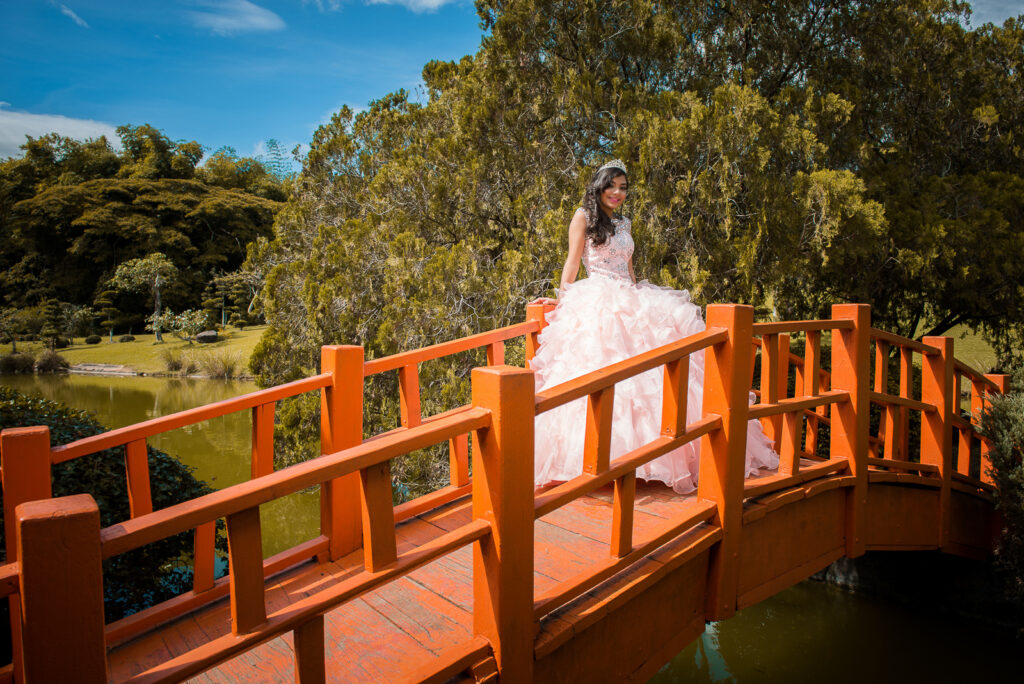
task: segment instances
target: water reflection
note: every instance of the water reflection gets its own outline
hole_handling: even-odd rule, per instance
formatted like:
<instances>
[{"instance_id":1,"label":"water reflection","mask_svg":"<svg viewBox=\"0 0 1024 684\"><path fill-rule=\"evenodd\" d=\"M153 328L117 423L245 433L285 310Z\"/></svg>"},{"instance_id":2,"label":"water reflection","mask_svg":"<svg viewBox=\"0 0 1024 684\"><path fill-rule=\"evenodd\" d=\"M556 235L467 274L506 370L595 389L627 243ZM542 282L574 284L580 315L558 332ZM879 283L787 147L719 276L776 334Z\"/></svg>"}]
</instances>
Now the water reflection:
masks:
<instances>
[{"instance_id":1,"label":"water reflection","mask_svg":"<svg viewBox=\"0 0 1024 684\"><path fill-rule=\"evenodd\" d=\"M726 621L708 624L704 635L687 647L650 680L651 684L733 682L744 684L767 682L871 682L875 684L911 681L959 681L1022 682L1018 653L1021 646L1010 635L920 607L904 606L868 596L852 594L820 582L806 581L743 611Z\"/></svg>"},{"instance_id":2,"label":"water reflection","mask_svg":"<svg viewBox=\"0 0 1024 684\"><path fill-rule=\"evenodd\" d=\"M92 412L101 423L113 429L251 392L257 389L252 382L172 378L69 375L13 376L2 375L0 384L62 402L68 405ZM247 411L214 419L168 432L149 440L153 446L175 456L195 469L195 475L217 489L248 480L250 476L251 418ZM319 527L319 501L317 492L301 492L261 506L265 557L317 536Z\"/></svg>"}]
</instances>

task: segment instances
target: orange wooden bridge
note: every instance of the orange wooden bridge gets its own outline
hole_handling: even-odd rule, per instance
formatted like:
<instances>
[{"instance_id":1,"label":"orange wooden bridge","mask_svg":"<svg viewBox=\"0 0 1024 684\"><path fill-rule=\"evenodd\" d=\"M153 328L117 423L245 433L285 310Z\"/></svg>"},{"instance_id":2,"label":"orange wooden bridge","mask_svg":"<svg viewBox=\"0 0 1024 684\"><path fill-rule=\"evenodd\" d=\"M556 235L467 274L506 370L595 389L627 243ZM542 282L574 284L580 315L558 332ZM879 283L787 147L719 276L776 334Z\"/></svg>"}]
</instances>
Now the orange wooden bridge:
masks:
<instances>
[{"instance_id":1,"label":"orange wooden bridge","mask_svg":"<svg viewBox=\"0 0 1024 684\"><path fill-rule=\"evenodd\" d=\"M972 422L990 394L1006 390L1006 376L982 376L954 358L952 338L936 337L915 341L872 328L867 305L836 305L829 320L754 323L750 306L709 305L706 331L536 394L531 370L503 365L505 341L525 336L526 358L532 358L547 308L531 304L525 323L394 356L365 361L361 347L323 347L321 375L53 447L46 428L8 429L0 437L8 564L0 567L0 590L11 606L14 660L1 674L15 682L329 681L593 681L644 680L701 633L707 620L720 620L805 578L842 556L856 557L868 550L932 549L974 557L988 556L997 526L985 444ZM145 441L159 433L236 411L252 411L252 480L156 512L152 510ZM104 622L102 560L189 530L195 534L193 590L116 622ZM51 499L51 465L123 445L132 518L101 530L97 506L89 495ZM588 402L584 473L570 482L537 492L533 485L534 416L578 398ZM663 432L651 443L611 461L609 451L614 384L633 375L664 367ZM272 464L275 402L306 392L321 393L322 457L275 472ZM263 558L259 505L319 484L322 515L319 536L267 559ZM485 346L488 366L472 371L472 403L428 418L420 414L419 363ZM450 486L393 507L389 461L395 457L448 441L451 456ZM699 490L689 497L635 478L636 467L696 438L701 440ZM399 375L403 425L383 434L363 439L363 381L368 375L394 371ZM782 457L777 470L744 479L746 422L760 418ZM689 355L704 353L703 417L685 425ZM229 573L215 580L215 523L226 519ZM748 404L756 358L761 367L759 402ZM821 368L822 336L831 355L828 373ZM961 391L970 396L971 418L960 411ZM899 378L889 378L889 357L898 358ZM804 341L802 357L789 351L796 338ZM869 418L872 404L881 407L876 428ZM920 440L907 428L920 419Z\"/></svg>"}]
</instances>

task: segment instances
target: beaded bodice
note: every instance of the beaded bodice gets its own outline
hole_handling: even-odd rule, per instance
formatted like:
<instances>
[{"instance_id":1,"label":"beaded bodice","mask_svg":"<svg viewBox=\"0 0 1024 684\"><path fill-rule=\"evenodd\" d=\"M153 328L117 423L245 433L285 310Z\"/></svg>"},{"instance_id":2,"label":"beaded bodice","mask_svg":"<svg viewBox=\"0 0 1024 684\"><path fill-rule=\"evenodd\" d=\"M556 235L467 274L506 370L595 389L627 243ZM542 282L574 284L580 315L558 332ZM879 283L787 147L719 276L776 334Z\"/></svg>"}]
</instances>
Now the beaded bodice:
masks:
<instances>
[{"instance_id":1,"label":"beaded bodice","mask_svg":"<svg viewBox=\"0 0 1024 684\"><path fill-rule=\"evenodd\" d=\"M631 223L629 219L624 217L616 217L612 219L615 231L602 245L594 245L589 238L585 242L582 259L589 276L598 275L626 280L632 282L629 272L629 261L633 253L634 245L631 235Z\"/></svg>"}]
</instances>

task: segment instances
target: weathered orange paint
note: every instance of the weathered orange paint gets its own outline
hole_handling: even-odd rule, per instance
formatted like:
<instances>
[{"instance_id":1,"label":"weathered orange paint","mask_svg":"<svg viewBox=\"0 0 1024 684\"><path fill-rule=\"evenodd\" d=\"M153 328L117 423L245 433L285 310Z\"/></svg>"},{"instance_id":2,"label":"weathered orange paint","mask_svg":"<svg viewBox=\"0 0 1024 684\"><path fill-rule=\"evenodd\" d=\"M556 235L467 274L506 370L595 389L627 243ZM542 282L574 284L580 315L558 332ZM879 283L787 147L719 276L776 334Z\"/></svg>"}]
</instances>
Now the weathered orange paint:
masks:
<instances>
[{"instance_id":1,"label":"weathered orange paint","mask_svg":"<svg viewBox=\"0 0 1024 684\"><path fill-rule=\"evenodd\" d=\"M395 522L392 501L392 486L389 461L362 468L360 472L360 494L363 537L364 561L367 572L377 572L397 561L397 550L394 529Z\"/></svg>"},{"instance_id":2,"label":"weathered orange paint","mask_svg":"<svg viewBox=\"0 0 1024 684\"><path fill-rule=\"evenodd\" d=\"M215 571L215 556L216 522L209 522L196 527L194 533L193 554L193 592L200 593L212 589L214 585Z\"/></svg>"},{"instance_id":3,"label":"weathered orange paint","mask_svg":"<svg viewBox=\"0 0 1024 684\"><path fill-rule=\"evenodd\" d=\"M505 366L473 369L471 378L473 405L491 411L491 426L474 432L473 518L488 521L492 533L473 545L474 631L491 643L503 682L530 682L533 675L533 558L534 508L533 504L534 378L532 371Z\"/></svg>"},{"instance_id":4,"label":"weathered orange paint","mask_svg":"<svg viewBox=\"0 0 1024 684\"><path fill-rule=\"evenodd\" d=\"M363 348L356 346L324 346L321 353L321 370L330 376L330 384L321 392L321 454L330 454L362 442L363 402ZM321 485L321 533L330 539L329 559L335 560L359 547L361 543L361 514L359 504L359 474L353 473Z\"/></svg>"},{"instance_id":5,"label":"weathered orange paint","mask_svg":"<svg viewBox=\"0 0 1024 684\"><path fill-rule=\"evenodd\" d=\"M634 506L636 487L636 480L635 471L624 475L615 481L614 486L612 527L611 533L610 548L611 555L617 558L621 558L632 552Z\"/></svg>"},{"instance_id":6,"label":"weathered orange paint","mask_svg":"<svg viewBox=\"0 0 1024 684\"><path fill-rule=\"evenodd\" d=\"M295 672L295 681L299 684L322 684L326 681L324 633L324 615L318 615L294 630Z\"/></svg>"},{"instance_id":7,"label":"weathered orange paint","mask_svg":"<svg viewBox=\"0 0 1024 684\"><path fill-rule=\"evenodd\" d=\"M15 511L20 569L20 605L24 682L64 682L99 683L107 681L105 644L103 638L104 609L100 543L100 511L90 495L83 495L27 502L19 505Z\"/></svg>"},{"instance_id":8,"label":"weathered orange paint","mask_svg":"<svg viewBox=\"0 0 1024 684\"><path fill-rule=\"evenodd\" d=\"M935 406L935 411L922 413L921 442L921 463L937 466L941 484L939 506L939 530L940 548L949 542L951 508L952 450L953 384L953 339L949 337L924 337L923 342L939 352L922 357L922 401Z\"/></svg>"},{"instance_id":9,"label":"weathered orange paint","mask_svg":"<svg viewBox=\"0 0 1024 684\"><path fill-rule=\"evenodd\" d=\"M251 477L256 478L272 473L274 469L274 428L276 403L270 402L251 408Z\"/></svg>"},{"instance_id":10,"label":"weathered orange paint","mask_svg":"<svg viewBox=\"0 0 1024 684\"><path fill-rule=\"evenodd\" d=\"M583 465L583 472L590 474L596 474L606 471L609 466L613 408L614 400L614 384L589 395L587 400Z\"/></svg>"},{"instance_id":11,"label":"weathered orange paint","mask_svg":"<svg viewBox=\"0 0 1024 684\"><path fill-rule=\"evenodd\" d=\"M261 527L258 506L227 516L227 531L229 554L229 573L231 592L232 633L236 635L252 631L267 621L264 599L264 581L262 563Z\"/></svg>"},{"instance_id":12,"label":"weathered orange paint","mask_svg":"<svg viewBox=\"0 0 1024 684\"><path fill-rule=\"evenodd\" d=\"M705 371L702 407L705 416L713 413L722 417L722 429L701 437L699 498L715 502L717 514L715 521L722 528L723 538L719 545L712 549L708 586L706 613L710 619L720 620L732 616L736 609L740 536L742 531L743 471L746 447L748 379L753 318L753 307L741 305L708 305L706 315L708 328L724 328L728 333L727 340L705 351ZM774 382L762 380L762 388L778 387ZM772 344L765 344L762 349L771 349ZM769 350L769 367L773 366Z\"/></svg>"},{"instance_id":13,"label":"weathered orange paint","mask_svg":"<svg viewBox=\"0 0 1024 684\"><path fill-rule=\"evenodd\" d=\"M847 390L850 394L850 401L835 405L832 410L830 453L831 459L846 458L856 483L848 492L847 503L846 556L853 558L863 554L865 547L863 532L865 509L867 498L867 466L869 426L870 308L862 304L839 304L832 307L832 319L852 321L853 328L834 332L832 338L832 355L831 386L833 390Z\"/></svg>"}]
</instances>

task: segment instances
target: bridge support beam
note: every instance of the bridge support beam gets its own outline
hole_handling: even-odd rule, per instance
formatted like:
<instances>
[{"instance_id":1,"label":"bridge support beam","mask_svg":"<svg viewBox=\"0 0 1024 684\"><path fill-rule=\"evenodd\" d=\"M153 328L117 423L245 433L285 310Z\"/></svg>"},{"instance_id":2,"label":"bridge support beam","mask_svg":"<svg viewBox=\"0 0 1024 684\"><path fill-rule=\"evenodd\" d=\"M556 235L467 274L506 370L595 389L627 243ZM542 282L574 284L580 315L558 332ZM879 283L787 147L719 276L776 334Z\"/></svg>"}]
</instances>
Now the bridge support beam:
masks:
<instances>
[{"instance_id":1,"label":"bridge support beam","mask_svg":"<svg viewBox=\"0 0 1024 684\"><path fill-rule=\"evenodd\" d=\"M491 524L491 534L473 544L474 631L488 640L492 646L501 681L510 683L529 682L533 679L534 649L533 590L534 522L534 375L532 371L506 366L475 368L471 376L473 405L491 409L491 427L474 432L474 472L472 486L472 514L474 519L485 519Z\"/></svg>"},{"instance_id":2,"label":"bridge support beam","mask_svg":"<svg viewBox=\"0 0 1024 684\"><path fill-rule=\"evenodd\" d=\"M363 436L363 372L364 352L361 346L340 345L321 347L321 372L333 374L332 384L321 392L321 454L329 454L360 444ZM329 549L319 561L336 560L360 547L362 527L360 499L360 473L352 473L323 484L321 491L321 533L329 538Z\"/></svg>"},{"instance_id":3,"label":"bridge support beam","mask_svg":"<svg viewBox=\"0 0 1024 684\"><path fill-rule=\"evenodd\" d=\"M701 438L698 497L717 502L717 512L715 522L722 527L723 538L711 553L705 618L712 620L726 619L735 613L739 571L739 555L744 493L744 470L748 413L748 399L752 342L753 308L745 305L722 304L707 306L707 328L725 328L728 332L728 340L706 350L702 407L703 415L716 414L722 417L723 427Z\"/></svg>"},{"instance_id":4,"label":"bridge support beam","mask_svg":"<svg viewBox=\"0 0 1024 684\"><path fill-rule=\"evenodd\" d=\"M99 509L88 493L74 496L28 502L19 506L16 511L20 570L21 624L23 644L24 682L64 682L99 683L107 681Z\"/></svg>"},{"instance_id":5,"label":"bridge support beam","mask_svg":"<svg viewBox=\"0 0 1024 684\"><path fill-rule=\"evenodd\" d=\"M950 543L952 463L952 419L954 411L954 369L953 338L935 336L922 338L924 343L940 350L938 354L924 354L922 361L922 401L932 404L936 407L935 411L923 413L921 435L921 462L938 466L941 483L938 517L939 523L939 549L946 548Z\"/></svg>"},{"instance_id":6,"label":"bridge support beam","mask_svg":"<svg viewBox=\"0 0 1024 684\"><path fill-rule=\"evenodd\" d=\"M834 331L832 336L831 365L831 390L848 390L850 401L837 403L832 409L830 441L830 458L835 459L844 458L848 460L851 474L855 477L855 485L847 490L846 555L852 559L865 553L865 523L868 492L867 466L869 432L870 370L870 307L865 304L840 304L832 306L832 319L837 320L851 320L853 325L852 329Z\"/></svg>"}]
</instances>

